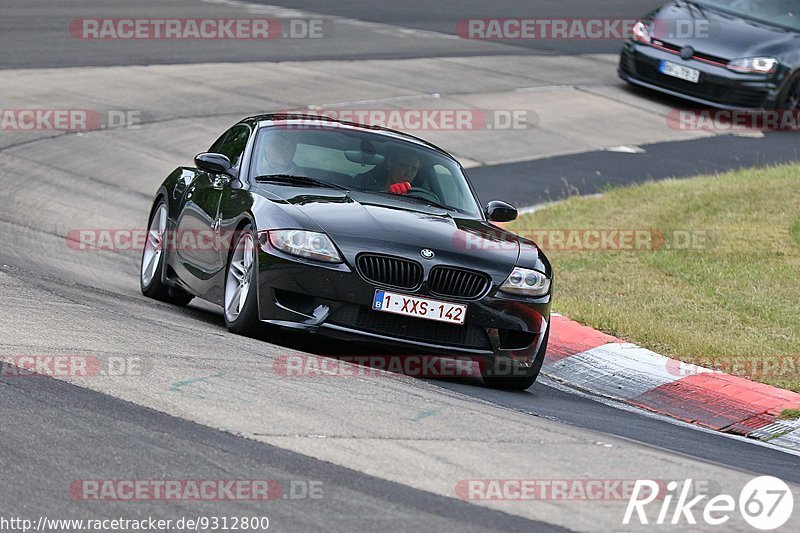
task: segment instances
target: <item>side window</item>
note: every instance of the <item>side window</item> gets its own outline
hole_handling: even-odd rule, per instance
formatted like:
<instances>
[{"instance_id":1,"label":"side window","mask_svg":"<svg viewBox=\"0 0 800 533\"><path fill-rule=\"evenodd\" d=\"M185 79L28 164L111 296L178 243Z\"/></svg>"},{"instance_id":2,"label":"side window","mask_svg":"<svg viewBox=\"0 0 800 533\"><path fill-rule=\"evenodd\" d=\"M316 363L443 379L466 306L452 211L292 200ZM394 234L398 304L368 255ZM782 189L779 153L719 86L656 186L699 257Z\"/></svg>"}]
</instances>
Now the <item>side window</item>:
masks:
<instances>
[{"instance_id":1,"label":"side window","mask_svg":"<svg viewBox=\"0 0 800 533\"><path fill-rule=\"evenodd\" d=\"M220 153L227 156L235 167L240 159L243 153L250 135L250 128L244 125L240 125L232 128L212 145L210 152Z\"/></svg>"},{"instance_id":2,"label":"side window","mask_svg":"<svg viewBox=\"0 0 800 533\"><path fill-rule=\"evenodd\" d=\"M208 152L213 153L219 153L220 148L222 144L227 136L229 132L230 131L227 131L221 135L212 145L208 150Z\"/></svg>"},{"instance_id":3,"label":"side window","mask_svg":"<svg viewBox=\"0 0 800 533\"><path fill-rule=\"evenodd\" d=\"M434 166L437 181L442 195L441 199L450 205L460 207L463 203L463 197L450 170L444 166L438 164Z\"/></svg>"}]
</instances>

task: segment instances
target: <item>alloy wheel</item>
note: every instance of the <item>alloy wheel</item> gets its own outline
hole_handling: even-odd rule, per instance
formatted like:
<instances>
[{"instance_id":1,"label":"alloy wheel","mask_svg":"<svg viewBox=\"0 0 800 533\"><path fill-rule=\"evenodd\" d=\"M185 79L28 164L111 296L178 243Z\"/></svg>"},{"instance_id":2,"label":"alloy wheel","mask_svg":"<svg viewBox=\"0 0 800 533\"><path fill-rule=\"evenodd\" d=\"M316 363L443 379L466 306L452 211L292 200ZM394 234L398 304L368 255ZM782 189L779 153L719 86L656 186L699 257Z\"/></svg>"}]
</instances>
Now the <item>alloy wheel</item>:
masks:
<instances>
[{"instance_id":1,"label":"alloy wheel","mask_svg":"<svg viewBox=\"0 0 800 533\"><path fill-rule=\"evenodd\" d=\"M225 297L225 312L228 322L234 322L239 316L246 303L249 292L252 275L252 269L254 262L254 243L253 238L249 231L241 234L231 257L226 278Z\"/></svg>"},{"instance_id":2,"label":"alloy wheel","mask_svg":"<svg viewBox=\"0 0 800 533\"><path fill-rule=\"evenodd\" d=\"M163 254L164 242L164 236L166 231L167 217L167 211L165 205L161 204L153 215L148 232L141 264L141 279L143 287L149 287L153 280L157 271Z\"/></svg>"}]
</instances>

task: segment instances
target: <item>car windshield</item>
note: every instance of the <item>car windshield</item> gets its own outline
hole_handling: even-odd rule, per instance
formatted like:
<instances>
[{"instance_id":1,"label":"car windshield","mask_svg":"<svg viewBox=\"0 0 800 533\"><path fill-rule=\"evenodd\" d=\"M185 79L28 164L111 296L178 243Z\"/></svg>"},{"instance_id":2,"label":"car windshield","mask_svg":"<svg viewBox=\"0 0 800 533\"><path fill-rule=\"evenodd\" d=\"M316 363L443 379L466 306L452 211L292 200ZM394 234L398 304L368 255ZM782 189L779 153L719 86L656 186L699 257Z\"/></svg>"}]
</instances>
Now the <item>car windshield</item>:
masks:
<instances>
[{"instance_id":1,"label":"car windshield","mask_svg":"<svg viewBox=\"0 0 800 533\"><path fill-rule=\"evenodd\" d=\"M410 189L400 188L409 202L434 205L475 217L481 216L479 206L458 163L435 150L383 134L361 131L346 127L326 126L303 126L283 125L262 127L258 132L254 150L251 175L255 177L277 177L300 176L358 191L386 194L397 191L395 184L409 183Z\"/></svg>"},{"instance_id":2,"label":"car windshield","mask_svg":"<svg viewBox=\"0 0 800 533\"><path fill-rule=\"evenodd\" d=\"M753 20L790 29L796 31L800 31L800 0L698 0L693 3L705 6Z\"/></svg>"}]
</instances>

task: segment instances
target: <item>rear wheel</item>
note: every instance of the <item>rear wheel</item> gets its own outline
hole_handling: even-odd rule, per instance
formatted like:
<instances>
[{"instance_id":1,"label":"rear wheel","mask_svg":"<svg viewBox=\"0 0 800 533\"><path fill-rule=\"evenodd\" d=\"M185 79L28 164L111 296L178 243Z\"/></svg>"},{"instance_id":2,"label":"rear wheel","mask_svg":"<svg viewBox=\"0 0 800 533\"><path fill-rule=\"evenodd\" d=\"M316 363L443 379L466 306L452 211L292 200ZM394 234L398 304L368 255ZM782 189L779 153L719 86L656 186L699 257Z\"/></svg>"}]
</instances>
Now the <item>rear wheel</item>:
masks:
<instances>
[{"instance_id":1,"label":"rear wheel","mask_svg":"<svg viewBox=\"0 0 800 533\"><path fill-rule=\"evenodd\" d=\"M489 388L513 391L521 391L526 390L534 384L541 370L546 353L549 336L549 324L539 350L531 367L525 368L514 366L508 361L498 360L493 361L481 366L482 377L485 384Z\"/></svg>"},{"instance_id":2,"label":"rear wheel","mask_svg":"<svg viewBox=\"0 0 800 533\"><path fill-rule=\"evenodd\" d=\"M231 332L247 336L254 336L262 329L258 314L255 262L256 246L252 228L249 224L237 232L232 241L236 243L230 254L227 267L224 296L224 314L227 327Z\"/></svg>"},{"instance_id":3,"label":"rear wheel","mask_svg":"<svg viewBox=\"0 0 800 533\"><path fill-rule=\"evenodd\" d=\"M176 287L169 287L163 283L163 271L166 254L167 211L165 202L160 200L153 211L151 218L143 252L140 270L140 289L145 296L178 305L186 305L193 299L192 295Z\"/></svg>"}]
</instances>

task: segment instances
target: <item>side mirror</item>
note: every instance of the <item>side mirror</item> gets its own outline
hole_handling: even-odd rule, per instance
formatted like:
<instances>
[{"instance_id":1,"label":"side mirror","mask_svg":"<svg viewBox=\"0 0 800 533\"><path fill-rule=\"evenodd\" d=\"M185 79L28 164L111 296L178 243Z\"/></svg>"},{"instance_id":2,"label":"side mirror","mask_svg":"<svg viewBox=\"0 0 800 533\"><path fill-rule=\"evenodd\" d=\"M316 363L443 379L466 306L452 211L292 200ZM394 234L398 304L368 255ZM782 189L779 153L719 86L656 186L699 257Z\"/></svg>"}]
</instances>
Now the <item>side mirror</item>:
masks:
<instances>
[{"instance_id":1,"label":"side mirror","mask_svg":"<svg viewBox=\"0 0 800 533\"><path fill-rule=\"evenodd\" d=\"M486 215L489 221L498 222L509 222L515 220L518 215L517 209L511 205L505 202L495 200L488 203L485 209Z\"/></svg>"},{"instance_id":2,"label":"side mirror","mask_svg":"<svg viewBox=\"0 0 800 533\"><path fill-rule=\"evenodd\" d=\"M229 172L232 167L232 164L228 157L222 154L216 153L202 153L195 156L194 160L197 168L211 174L224 174Z\"/></svg>"}]
</instances>

